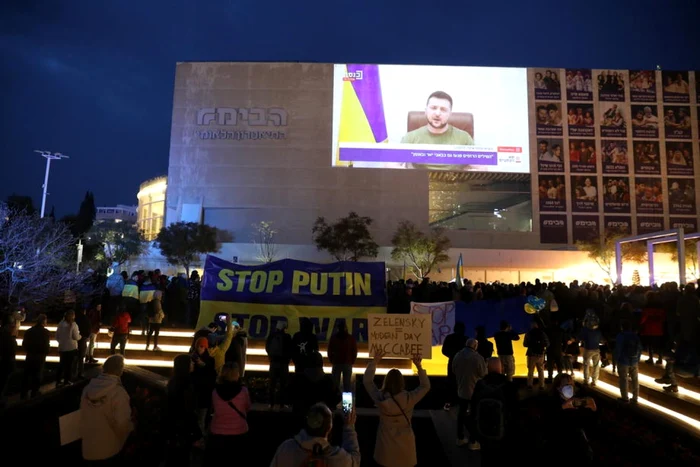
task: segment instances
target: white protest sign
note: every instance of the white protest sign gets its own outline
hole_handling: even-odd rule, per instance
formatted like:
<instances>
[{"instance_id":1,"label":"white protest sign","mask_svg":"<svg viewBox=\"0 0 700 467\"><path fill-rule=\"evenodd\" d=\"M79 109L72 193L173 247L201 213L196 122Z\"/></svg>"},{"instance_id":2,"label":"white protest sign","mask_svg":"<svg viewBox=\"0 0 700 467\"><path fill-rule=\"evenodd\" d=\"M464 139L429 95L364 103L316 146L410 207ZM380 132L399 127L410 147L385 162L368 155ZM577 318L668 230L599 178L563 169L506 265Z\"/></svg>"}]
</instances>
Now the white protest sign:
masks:
<instances>
[{"instance_id":1,"label":"white protest sign","mask_svg":"<svg viewBox=\"0 0 700 467\"><path fill-rule=\"evenodd\" d=\"M81 422L81 410L77 410L59 418L59 425L61 445L62 446L69 444L82 438L80 426Z\"/></svg>"},{"instance_id":2,"label":"white protest sign","mask_svg":"<svg viewBox=\"0 0 700 467\"><path fill-rule=\"evenodd\" d=\"M446 337L453 332L455 321L456 309L456 305L454 301L449 302L431 303L423 303L411 302L410 312L413 316L414 314L431 316L432 326L432 346L442 345Z\"/></svg>"},{"instance_id":3,"label":"white protest sign","mask_svg":"<svg viewBox=\"0 0 700 467\"><path fill-rule=\"evenodd\" d=\"M387 357L393 357L410 358L414 355L420 354L424 359L430 359L432 355L432 322L429 315L368 314L368 339L370 356L374 356L375 350L382 349Z\"/></svg>"}]
</instances>

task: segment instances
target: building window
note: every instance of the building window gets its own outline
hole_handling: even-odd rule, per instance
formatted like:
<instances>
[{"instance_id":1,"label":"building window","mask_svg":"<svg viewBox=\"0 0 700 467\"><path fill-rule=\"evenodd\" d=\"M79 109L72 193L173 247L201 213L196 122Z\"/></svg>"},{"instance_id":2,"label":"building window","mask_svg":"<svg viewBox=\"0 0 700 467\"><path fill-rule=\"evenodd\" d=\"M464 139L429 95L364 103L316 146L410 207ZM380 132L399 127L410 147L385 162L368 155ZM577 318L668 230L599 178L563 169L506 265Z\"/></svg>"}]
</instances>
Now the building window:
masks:
<instances>
[{"instance_id":1,"label":"building window","mask_svg":"<svg viewBox=\"0 0 700 467\"><path fill-rule=\"evenodd\" d=\"M167 177L159 177L143 183L137 196L138 200L137 223L146 240L151 241L155 239L160 231L164 224L165 206L165 200L167 185Z\"/></svg>"},{"instance_id":2,"label":"building window","mask_svg":"<svg viewBox=\"0 0 700 467\"><path fill-rule=\"evenodd\" d=\"M474 173L454 172L431 172L429 180L429 217L431 226L440 227L453 230L496 231L504 232L513 231L526 232L532 230L532 204L529 174Z\"/></svg>"}]
</instances>

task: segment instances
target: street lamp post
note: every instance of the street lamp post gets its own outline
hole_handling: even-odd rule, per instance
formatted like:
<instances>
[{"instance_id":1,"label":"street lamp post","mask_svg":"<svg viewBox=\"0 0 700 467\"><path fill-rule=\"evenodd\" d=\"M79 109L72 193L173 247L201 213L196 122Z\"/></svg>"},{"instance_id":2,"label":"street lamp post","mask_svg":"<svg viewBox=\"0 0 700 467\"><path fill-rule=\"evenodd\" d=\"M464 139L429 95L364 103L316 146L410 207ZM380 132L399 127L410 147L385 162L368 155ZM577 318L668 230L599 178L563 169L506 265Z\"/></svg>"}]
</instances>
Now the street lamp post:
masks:
<instances>
[{"instance_id":1,"label":"street lamp post","mask_svg":"<svg viewBox=\"0 0 700 467\"><path fill-rule=\"evenodd\" d=\"M45 213L45 209L47 192L50 167L51 160L56 160L65 159L69 158L69 157L60 153L51 153L50 151L37 150L33 151L36 152L46 159L46 166L45 177L43 187L43 191L41 211L41 218L43 218Z\"/></svg>"}]
</instances>

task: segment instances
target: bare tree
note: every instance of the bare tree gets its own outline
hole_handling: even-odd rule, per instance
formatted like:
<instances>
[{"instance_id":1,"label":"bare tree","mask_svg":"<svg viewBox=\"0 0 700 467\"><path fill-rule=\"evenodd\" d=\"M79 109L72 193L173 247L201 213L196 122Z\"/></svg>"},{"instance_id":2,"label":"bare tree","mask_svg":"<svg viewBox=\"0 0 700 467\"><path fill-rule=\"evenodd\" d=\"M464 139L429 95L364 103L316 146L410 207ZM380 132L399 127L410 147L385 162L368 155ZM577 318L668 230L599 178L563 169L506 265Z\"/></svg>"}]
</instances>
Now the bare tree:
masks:
<instances>
[{"instance_id":1,"label":"bare tree","mask_svg":"<svg viewBox=\"0 0 700 467\"><path fill-rule=\"evenodd\" d=\"M37 302L53 298L82 283L83 277L75 272L75 265L70 262L75 247L73 238L67 226L62 223L57 223L50 218L41 219L37 216L14 210L5 206L0 206L0 293L3 299L10 303L22 304L28 302Z\"/></svg>"},{"instance_id":2,"label":"bare tree","mask_svg":"<svg viewBox=\"0 0 700 467\"><path fill-rule=\"evenodd\" d=\"M270 263L274 261L278 250L278 246L275 242L275 236L279 232L272 227L272 222L262 221L252 225L253 229L252 240L256 246L257 252L256 258L263 263Z\"/></svg>"}]
</instances>

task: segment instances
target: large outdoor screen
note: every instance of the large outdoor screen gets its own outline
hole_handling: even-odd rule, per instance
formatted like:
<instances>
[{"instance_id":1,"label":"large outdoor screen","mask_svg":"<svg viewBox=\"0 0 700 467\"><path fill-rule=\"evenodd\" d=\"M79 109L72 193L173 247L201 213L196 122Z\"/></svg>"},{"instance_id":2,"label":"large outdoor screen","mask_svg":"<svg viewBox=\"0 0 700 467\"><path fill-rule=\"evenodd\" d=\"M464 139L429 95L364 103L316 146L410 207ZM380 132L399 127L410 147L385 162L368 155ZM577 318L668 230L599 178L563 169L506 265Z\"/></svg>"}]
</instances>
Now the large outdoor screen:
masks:
<instances>
[{"instance_id":1,"label":"large outdoor screen","mask_svg":"<svg viewBox=\"0 0 700 467\"><path fill-rule=\"evenodd\" d=\"M527 71L523 68L465 67L335 64L334 71L333 146L332 164L338 166L490 172L529 173L529 143Z\"/></svg>"}]
</instances>

